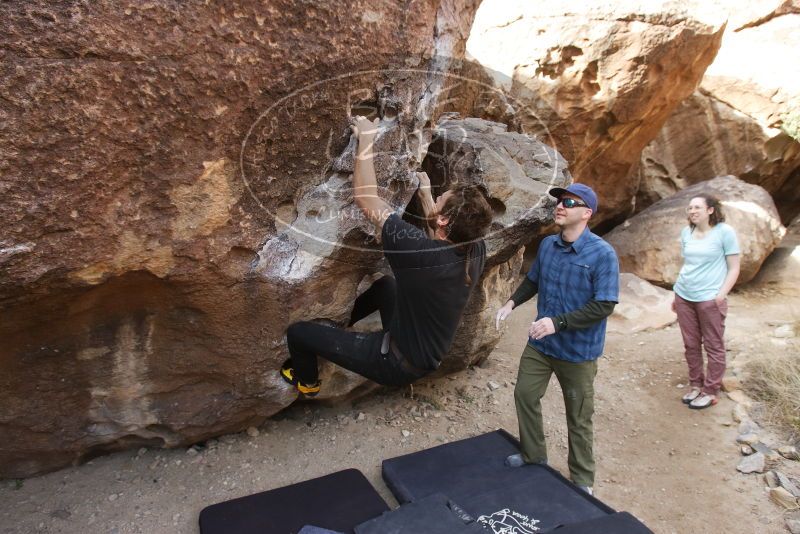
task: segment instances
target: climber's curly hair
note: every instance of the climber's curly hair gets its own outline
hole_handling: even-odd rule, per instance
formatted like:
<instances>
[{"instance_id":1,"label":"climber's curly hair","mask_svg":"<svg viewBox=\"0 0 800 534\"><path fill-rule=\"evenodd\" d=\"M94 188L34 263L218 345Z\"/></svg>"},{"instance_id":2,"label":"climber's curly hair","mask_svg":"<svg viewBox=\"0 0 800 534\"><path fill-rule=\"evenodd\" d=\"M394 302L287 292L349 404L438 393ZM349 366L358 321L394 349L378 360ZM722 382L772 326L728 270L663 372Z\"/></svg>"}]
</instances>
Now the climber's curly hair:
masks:
<instances>
[{"instance_id":1,"label":"climber's curly hair","mask_svg":"<svg viewBox=\"0 0 800 534\"><path fill-rule=\"evenodd\" d=\"M477 240L485 236L489 229L493 216L492 210L481 187L477 185L465 184L456 184L449 189L452 193L445 202L439 215L448 218L448 223L444 228L448 240L457 245L461 245L466 250L465 267L465 284L469 285L472 281L469 272L472 254L472 247Z\"/></svg>"},{"instance_id":2,"label":"climber's curly hair","mask_svg":"<svg viewBox=\"0 0 800 534\"><path fill-rule=\"evenodd\" d=\"M452 193L445 203L439 215L448 218L448 223L445 229L448 240L456 244L462 244L474 241L486 235L492 220L492 210L480 186L468 184L456 184L448 190Z\"/></svg>"}]
</instances>

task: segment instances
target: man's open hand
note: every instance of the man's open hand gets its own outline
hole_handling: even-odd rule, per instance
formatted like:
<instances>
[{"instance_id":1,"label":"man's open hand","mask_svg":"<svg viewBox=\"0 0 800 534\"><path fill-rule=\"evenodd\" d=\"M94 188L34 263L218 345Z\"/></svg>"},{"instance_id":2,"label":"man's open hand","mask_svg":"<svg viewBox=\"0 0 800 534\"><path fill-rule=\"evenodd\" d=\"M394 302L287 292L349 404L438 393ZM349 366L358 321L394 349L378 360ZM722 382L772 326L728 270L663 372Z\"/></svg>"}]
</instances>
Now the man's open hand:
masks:
<instances>
[{"instance_id":1,"label":"man's open hand","mask_svg":"<svg viewBox=\"0 0 800 534\"><path fill-rule=\"evenodd\" d=\"M504 321L510 315L514 308L514 304L512 300L509 300L503 307L499 309L496 315L496 329L500 331L500 323Z\"/></svg>"}]
</instances>

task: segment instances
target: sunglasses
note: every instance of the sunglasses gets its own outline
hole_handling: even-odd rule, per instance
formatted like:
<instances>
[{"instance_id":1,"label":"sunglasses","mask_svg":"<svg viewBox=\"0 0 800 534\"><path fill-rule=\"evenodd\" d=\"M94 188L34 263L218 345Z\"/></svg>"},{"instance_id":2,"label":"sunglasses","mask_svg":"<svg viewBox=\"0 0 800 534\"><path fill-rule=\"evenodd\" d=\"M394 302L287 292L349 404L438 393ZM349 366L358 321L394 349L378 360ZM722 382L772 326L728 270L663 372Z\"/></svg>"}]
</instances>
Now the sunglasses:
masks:
<instances>
[{"instance_id":1,"label":"sunglasses","mask_svg":"<svg viewBox=\"0 0 800 534\"><path fill-rule=\"evenodd\" d=\"M577 207L588 207L588 205L571 198L560 198L555 205L562 204L566 209Z\"/></svg>"}]
</instances>

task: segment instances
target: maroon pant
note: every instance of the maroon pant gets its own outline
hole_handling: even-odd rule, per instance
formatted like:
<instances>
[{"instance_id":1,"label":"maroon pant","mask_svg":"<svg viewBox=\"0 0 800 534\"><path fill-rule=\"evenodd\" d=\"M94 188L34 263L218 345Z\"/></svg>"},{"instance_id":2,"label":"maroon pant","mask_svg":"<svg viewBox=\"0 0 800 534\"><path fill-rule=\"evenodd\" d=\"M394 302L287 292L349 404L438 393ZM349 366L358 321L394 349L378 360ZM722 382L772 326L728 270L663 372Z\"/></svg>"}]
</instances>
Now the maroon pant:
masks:
<instances>
[{"instance_id":1,"label":"maroon pant","mask_svg":"<svg viewBox=\"0 0 800 534\"><path fill-rule=\"evenodd\" d=\"M724 325L727 312L727 300L718 305L715 300L699 302L687 301L676 294L675 302L678 321L682 335L685 349L685 356L689 370L689 378L691 386L701 388L704 393L711 395L717 395L719 391L726 366L726 356L724 342ZM702 349L704 346L708 359L707 370L704 374Z\"/></svg>"}]
</instances>

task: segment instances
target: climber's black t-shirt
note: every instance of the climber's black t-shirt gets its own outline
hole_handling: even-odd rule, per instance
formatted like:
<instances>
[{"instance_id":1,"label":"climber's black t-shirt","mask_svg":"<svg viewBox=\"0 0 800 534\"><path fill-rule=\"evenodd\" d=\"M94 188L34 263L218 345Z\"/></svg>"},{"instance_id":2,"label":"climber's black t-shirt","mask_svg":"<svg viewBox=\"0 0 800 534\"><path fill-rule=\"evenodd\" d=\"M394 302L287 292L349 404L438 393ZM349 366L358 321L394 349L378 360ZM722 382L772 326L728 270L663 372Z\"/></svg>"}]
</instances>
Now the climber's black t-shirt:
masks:
<instances>
[{"instance_id":1,"label":"climber's black t-shirt","mask_svg":"<svg viewBox=\"0 0 800 534\"><path fill-rule=\"evenodd\" d=\"M467 251L445 241L431 239L420 229L402 220L399 215L393 214L383 223L382 240L384 253L393 271L397 284L397 292L394 311L389 329L391 337L402 354L415 367L432 370L438 367L442 357L449 349L470 294L480 278L485 264L486 248L483 239L473 243L469 254L471 284L465 285L465 264Z\"/></svg>"}]
</instances>

